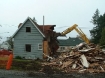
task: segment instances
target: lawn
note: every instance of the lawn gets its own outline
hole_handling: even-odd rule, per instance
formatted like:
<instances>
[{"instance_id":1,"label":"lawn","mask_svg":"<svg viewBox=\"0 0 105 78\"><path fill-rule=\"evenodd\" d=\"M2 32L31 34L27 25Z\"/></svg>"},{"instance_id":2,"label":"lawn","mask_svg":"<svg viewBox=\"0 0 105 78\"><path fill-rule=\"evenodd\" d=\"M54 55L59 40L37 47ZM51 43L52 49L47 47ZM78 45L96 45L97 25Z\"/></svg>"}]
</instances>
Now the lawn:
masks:
<instances>
[{"instance_id":1,"label":"lawn","mask_svg":"<svg viewBox=\"0 0 105 78\"><path fill-rule=\"evenodd\" d=\"M13 59L12 65L11 69L20 70L32 70L39 71L40 70L42 66L41 65L42 61L40 60L33 60L19 59Z\"/></svg>"}]
</instances>

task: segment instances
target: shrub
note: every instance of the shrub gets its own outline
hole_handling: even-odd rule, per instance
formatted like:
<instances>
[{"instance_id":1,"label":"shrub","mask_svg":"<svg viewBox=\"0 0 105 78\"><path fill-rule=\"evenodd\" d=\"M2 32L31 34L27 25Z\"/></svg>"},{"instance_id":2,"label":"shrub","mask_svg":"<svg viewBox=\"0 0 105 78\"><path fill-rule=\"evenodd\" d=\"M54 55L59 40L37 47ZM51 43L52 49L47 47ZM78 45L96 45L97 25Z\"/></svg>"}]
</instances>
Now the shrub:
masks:
<instances>
[{"instance_id":1,"label":"shrub","mask_svg":"<svg viewBox=\"0 0 105 78\"><path fill-rule=\"evenodd\" d=\"M20 56L16 56L15 59L22 59L22 57Z\"/></svg>"}]
</instances>

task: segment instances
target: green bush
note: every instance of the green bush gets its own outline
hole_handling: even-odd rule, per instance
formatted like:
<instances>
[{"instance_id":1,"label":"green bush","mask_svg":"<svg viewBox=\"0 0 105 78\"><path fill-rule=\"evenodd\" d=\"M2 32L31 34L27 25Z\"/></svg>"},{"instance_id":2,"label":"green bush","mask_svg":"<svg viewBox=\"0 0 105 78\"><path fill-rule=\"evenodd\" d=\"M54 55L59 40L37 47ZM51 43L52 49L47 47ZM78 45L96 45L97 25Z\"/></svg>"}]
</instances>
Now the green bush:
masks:
<instances>
[{"instance_id":1,"label":"green bush","mask_svg":"<svg viewBox=\"0 0 105 78\"><path fill-rule=\"evenodd\" d=\"M20 56L16 56L15 59L22 59L22 57Z\"/></svg>"}]
</instances>

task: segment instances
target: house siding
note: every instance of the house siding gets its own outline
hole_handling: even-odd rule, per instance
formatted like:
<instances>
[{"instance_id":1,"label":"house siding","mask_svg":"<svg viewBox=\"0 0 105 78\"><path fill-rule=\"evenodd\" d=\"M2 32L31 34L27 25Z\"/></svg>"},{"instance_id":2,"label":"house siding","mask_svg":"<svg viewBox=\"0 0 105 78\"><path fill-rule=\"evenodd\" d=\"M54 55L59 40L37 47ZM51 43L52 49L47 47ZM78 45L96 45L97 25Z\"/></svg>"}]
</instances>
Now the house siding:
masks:
<instances>
[{"instance_id":1,"label":"house siding","mask_svg":"<svg viewBox=\"0 0 105 78\"><path fill-rule=\"evenodd\" d=\"M41 44L43 40L43 36L41 34L32 23L29 19L28 19L20 29L18 32L14 37L14 56L18 56L25 57L27 59L34 59L38 58L42 59L43 57L43 50L38 50L38 45L40 42ZM26 52L25 50L25 46L26 44L30 44L31 46L31 52ZM26 27L31 27L31 32L26 32Z\"/></svg>"}]
</instances>

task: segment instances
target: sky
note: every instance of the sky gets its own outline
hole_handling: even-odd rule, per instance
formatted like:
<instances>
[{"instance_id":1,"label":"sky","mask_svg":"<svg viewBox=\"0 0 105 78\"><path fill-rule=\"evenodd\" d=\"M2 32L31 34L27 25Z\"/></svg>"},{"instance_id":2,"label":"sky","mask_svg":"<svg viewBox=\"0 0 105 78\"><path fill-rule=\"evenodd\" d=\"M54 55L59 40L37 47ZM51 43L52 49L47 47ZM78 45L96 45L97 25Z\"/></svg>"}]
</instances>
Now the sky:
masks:
<instances>
[{"instance_id":1,"label":"sky","mask_svg":"<svg viewBox=\"0 0 105 78\"><path fill-rule=\"evenodd\" d=\"M98 9L99 9L101 15L105 13L105 9L104 4L105 6L105 0L0 0L0 37L2 37L2 39L0 39L0 42L4 41L8 37L12 36L18 28L19 23L23 23L27 18L27 17L31 17L31 18L35 17L35 20L36 18L38 24L41 25L43 24L43 15L45 18L45 25L56 25L55 30L57 32L61 32L75 24L77 24L86 35L89 38L91 38L89 30L90 30L95 26L91 23L90 22L97 8ZM73 31L67 34L66 38L71 37L76 37L78 35L77 32L73 30Z\"/></svg>"}]
</instances>

